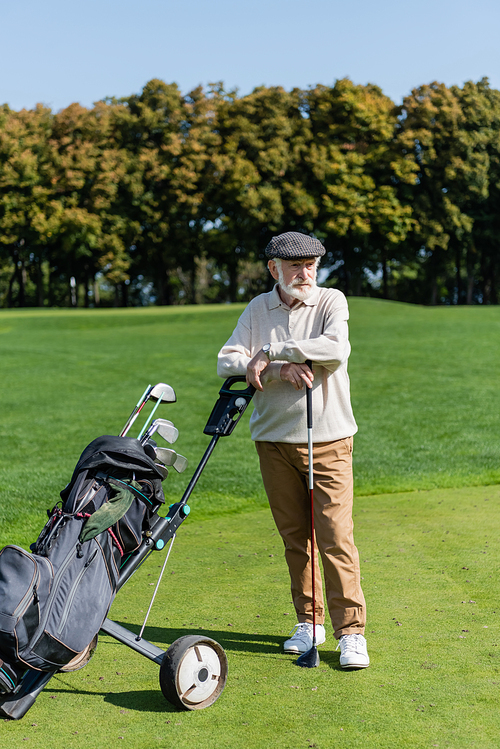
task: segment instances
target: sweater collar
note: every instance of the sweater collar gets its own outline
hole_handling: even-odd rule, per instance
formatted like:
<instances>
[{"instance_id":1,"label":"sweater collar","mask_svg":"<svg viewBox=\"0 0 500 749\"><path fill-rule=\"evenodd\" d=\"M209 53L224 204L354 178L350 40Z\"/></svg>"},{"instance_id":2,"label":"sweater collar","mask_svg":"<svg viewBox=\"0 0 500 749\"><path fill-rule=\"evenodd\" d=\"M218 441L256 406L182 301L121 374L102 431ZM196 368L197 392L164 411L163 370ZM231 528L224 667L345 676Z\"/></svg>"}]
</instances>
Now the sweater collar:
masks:
<instances>
[{"instance_id":1,"label":"sweater collar","mask_svg":"<svg viewBox=\"0 0 500 749\"><path fill-rule=\"evenodd\" d=\"M281 300L278 291L278 284L275 284L269 298L269 309L275 309L279 307L282 307L287 310L292 309ZM318 285L312 295L307 299L294 306L293 309L298 309L301 305L310 306L314 306L318 305L320 289Z\"/></svg>"}]
</instances>

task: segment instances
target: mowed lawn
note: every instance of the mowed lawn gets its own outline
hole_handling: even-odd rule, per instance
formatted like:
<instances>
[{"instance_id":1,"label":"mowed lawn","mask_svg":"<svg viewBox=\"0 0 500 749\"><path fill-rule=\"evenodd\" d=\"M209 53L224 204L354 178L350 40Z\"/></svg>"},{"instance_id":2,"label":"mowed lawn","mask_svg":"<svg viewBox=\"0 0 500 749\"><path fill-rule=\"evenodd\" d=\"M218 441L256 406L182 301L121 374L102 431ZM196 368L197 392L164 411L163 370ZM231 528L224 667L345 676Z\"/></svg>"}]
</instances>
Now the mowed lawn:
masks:
<instances>
[{"instance_id":1,"label":"mowed lawn","mask_svg":"<svg viewBox=\"0 0 500 749\"><path fill-rule=\"evenodd\" d=\"M500 637L497 581L500 484L499 373L500 308L429 308L356 298L350 300L352 398L359 431L355 439L355 528L369 610L368 633L372 666L364 672L342 673L331 633L321 650L321 667L311 671L296 668L279 646L294 623L283 553L266 506L246 422L218 445L190 501L193 512L182 527L145 635L164 648L183 633L202 632L218 639L228 652L231 673L221 699L207 711L178 714L165 702L158 687L157 666L104 636L94 658L83 671L54 678L22 722L0 724L7 746L104 747L111 741L126 747L282 747L497 747L500 743L500 722L497 716L500 676ZM30 545L87 443L100 434L117 434L147 384L165 380L175 388L179 401L156 412L174 421L181 434L175 447L191 461L186 474L169 476L164 485L169 502L180 497L209 440L202 432L221 383L215 372L216 353L233 329L242 306L209 306L165 309L105 310L28 310L0 312L0 379L3 403L0 424L0 542ZM162 556L150 561L120 593L112 609L113 617L133 627L140 625Z\"/></svg>"}]
</instances>

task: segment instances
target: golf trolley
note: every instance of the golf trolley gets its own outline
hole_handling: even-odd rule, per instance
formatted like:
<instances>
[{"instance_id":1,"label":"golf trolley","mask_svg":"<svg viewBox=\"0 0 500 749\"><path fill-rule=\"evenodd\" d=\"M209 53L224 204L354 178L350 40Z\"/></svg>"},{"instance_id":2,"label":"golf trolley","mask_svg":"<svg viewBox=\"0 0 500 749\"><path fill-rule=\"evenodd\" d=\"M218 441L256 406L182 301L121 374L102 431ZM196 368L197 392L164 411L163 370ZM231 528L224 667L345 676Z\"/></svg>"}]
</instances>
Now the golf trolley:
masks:
<instances>
[{"instance_id":1,"label":"golf trolley","mask_svg":"<svg viewBox=\"0 0 500 749\"><path fill-rule=\"evenodd\" d=\"M249 404L254 392L253 386L242 389L243 377L231 377L224 382L203 433L211 436L211 440L180 501L170 506L165 517L158 514L163 502L163 494L160 487L161 500L157 502L158 492L150 495L151 513L136 550L122 557L116 591L120 589L150 555L170 545L143 624L138 635L106 617L100 627L101 632L114 638L160 666L159 679L161 691L167 700L180 709L195 710L207 707L216 701L224 689L227 677L227 657L221 645L209 637L201 635L187 635L176 640L166 651L144 639L142 635L165 569L177 530L190 512L188 500L220 437L229 436L232 432ZM172 422L162 419L151 420L161 402L175 402L175 391L167 384L161 383L153 387L148 387L134 409L119 437L100 438L90 445L82 455L71 481L76 482L82 467L95 466L95 479L117 486L127 483L118 479L116 470L118 451L115 445L125 445L122 452L129 456L137 447L127 453L126 445L137 445L137 441L125 437L148 400L156 403L137 439L162 482L167 477L169 466L182 473L188 462L171 448L160 447L151 439L158 434L171 445L179 434ZM97 633L88 646L63 667L48 669L27 668L11 692L0 694L0 715L12 719L22 719L55 673L74 671L84 667L90 660L97 646ZM90 448L98 446L99 462ZM71 482L61 495L69 492ZM111 503L106 502L105 511ZM142 493L134 488L136 494Z\"/></svg>"}]
</instances>

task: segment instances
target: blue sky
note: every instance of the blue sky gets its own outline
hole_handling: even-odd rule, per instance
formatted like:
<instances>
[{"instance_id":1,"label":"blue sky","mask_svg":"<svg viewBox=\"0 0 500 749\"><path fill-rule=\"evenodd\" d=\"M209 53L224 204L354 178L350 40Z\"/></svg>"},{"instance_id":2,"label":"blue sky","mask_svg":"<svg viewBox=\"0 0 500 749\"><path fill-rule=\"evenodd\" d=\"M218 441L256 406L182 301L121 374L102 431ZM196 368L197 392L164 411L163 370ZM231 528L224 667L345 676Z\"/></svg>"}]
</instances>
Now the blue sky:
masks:
<instances>
[{"instance_id":1,"label":"blue sky","mask_svg":"<svg viewBox=\"0 0 500 749\"><path fill-rule=\"evenodd\" d=\"M14 109L31 108L39 101L57 111L76 100L86 107L107 96L124 96L139 92L148 80L155 78L177 83L184 94L199 84L222 81L227 89L238 88L241 95L260 85L281 85L287 89L318 84L331 85L337 78L348 77L356 83L375 83L398 104L413 87L436 80L452 85L488 77L492 86L500 89L500 56L499 52L500 0L421 0L417 3L400 0L359 1L317 0L204 0L140 0L86 0L78 3L65 0L0 0L0 103L7 103Z\"/></svg>"}]
</instances>

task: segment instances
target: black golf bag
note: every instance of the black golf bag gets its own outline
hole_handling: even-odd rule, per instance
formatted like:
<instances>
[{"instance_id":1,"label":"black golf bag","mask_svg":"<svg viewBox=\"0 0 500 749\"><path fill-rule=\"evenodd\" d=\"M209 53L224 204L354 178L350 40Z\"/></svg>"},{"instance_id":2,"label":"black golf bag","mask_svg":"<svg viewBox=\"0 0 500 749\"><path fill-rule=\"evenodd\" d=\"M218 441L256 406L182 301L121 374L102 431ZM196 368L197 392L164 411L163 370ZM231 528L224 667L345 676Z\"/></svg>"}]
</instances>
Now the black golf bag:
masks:
<instances>
[{"instance_id":1,"label":"black golf bag","mask_svg":"<svg viewBox=\"0 0 500 749\"><path fill-rule=\"evenodd\" d=\"M87 662L116 593L121 567L131 553L139 547L157 510L164 501L160 472L155 464L150 447L128 437L104 436L93 441L82 453L70 482L61 493L61 501L48 513L49 519L29 553L18 546L7 546L0 551L0 692L12 692L26 668L41 671L74 670Z\"/></svg>"}]
</instances>

